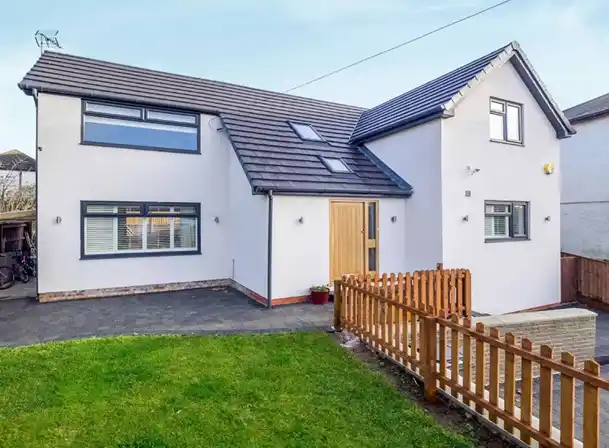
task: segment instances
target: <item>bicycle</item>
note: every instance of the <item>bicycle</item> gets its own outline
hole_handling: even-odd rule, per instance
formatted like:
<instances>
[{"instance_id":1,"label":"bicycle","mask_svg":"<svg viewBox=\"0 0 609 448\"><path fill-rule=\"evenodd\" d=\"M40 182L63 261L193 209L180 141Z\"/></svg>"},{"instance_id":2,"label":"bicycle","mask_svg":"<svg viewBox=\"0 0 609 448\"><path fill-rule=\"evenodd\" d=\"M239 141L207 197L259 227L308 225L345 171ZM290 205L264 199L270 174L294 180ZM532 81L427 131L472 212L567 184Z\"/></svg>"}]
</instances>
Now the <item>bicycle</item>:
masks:
<instances>
[{"instance_id":1,"label":"bicycle","mask_svg":"<svg viewBox=\"0 0 609 448\"><path fill-rule=\"evenodd\" d=\"M15 276L14 272L12 268L8 266L0 266L0 290L8 289L13 285L15 280Z\"/></svg>"},{"instance_id":2,"label":"bicycle","mask_svg":"<svg viewBox=\"0 0 609 448\"><path fill-rule=\"evenodd\" d=\"M4 290L9 288L14 285L15 279L27 284L30 280L30 276L35 277L37 273L36 270L36 263L35 256L29 256L24 253L18 253L19 257L12 267L8 266L0 266L0 290Z\"/></svg>"}]
</instances>

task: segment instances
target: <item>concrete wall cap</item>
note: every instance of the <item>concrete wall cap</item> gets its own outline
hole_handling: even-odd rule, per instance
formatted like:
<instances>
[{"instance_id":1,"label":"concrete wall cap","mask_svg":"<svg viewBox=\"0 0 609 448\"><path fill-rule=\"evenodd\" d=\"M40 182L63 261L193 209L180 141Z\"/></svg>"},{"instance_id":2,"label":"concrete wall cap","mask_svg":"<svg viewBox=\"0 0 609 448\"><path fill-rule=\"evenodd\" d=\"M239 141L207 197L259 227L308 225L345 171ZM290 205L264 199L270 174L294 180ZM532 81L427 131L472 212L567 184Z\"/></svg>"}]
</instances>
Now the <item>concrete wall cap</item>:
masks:
<instances>
[{"instance_id":1,"label":"concrete wall cap","mask_svg":"<svg viewBox=\"0 0 609 448\"><path fill-rule=\"evenodd\" d=\"M552 310L536 312L527 312L481 317L472 319L473 323L481 322L490 327L495 326L502 326L514 324L549 321L559 321L569 319L574 319L595 318L598 314L589 310L580 308L565 308L567 309Z\"/></svg>"}]
</instances>

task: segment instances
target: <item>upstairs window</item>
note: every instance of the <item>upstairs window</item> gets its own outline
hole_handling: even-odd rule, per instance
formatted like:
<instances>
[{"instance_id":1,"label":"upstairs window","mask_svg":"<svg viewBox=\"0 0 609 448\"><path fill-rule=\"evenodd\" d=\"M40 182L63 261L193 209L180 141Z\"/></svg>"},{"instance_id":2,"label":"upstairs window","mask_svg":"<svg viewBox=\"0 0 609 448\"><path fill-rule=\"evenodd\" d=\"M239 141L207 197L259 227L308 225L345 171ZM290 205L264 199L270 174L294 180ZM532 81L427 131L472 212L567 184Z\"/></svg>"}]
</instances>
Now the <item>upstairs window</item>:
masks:
<instances>
[{"instance_id":1,"label":"upstairs window","mask_svg":"<svg viewBox=\"0 0 609 448\"><path fill-rule=\"evenodd\" d=\"M321 157L321 159L324 164L331 172L338 173L351 173L352 171L341 158L333 158Z\"/></svg>"},{"instance_id":2,"label":"upstairs window","mask_svg":"<svg viewBox=\"0 0 609 448\"><path fill-rule=\"evenodd\" d=\"M496 141L523 144L522 115L522 105L502 100L491 98L490 103L490 136L491 140Z\"/></svg>"},{"instance_id":3,"label":"upstairs window","mask_svg":"<svg viewBox=\"0 0 609 448\"><path fill-rule=\"evenodd\" d=\"M83 119L82 140L83 144L140 149L195 153L199 152L199 119L198 114L193 114L162 110L155 108L87 101L83 101Z\"/></svg>"},{"instance_id":4,"label":"upstairs window","mask_svg":"<svg viewBox=\"0 0 609 448\"><path fill-rule=\"evenodd\" d=\"M199 245L198 241L200 213L198 204L180 204L83 202L82 207L82 233L81 252L82 258L104 258L199 253Z\"/></svg>"},{"instance_id":5,"label":"upstairs window","mask_svg":"<svg viewBox=\"0 0 609 448\"><path fill-rule=\"evenodd\" d=\"M324 139L311 125L299 123L288 122L290 125L302 140L315 141L325 141Z\"/></svg>"},{"instance_id":6,"label":"upstairs window","mask_svg":"<svg viewBox=\"0 0 609 448\"><path fill-rule=\"evenodd\" d=\"M485 237L487 241L498 240L525 239L529 239L529 229L528 222L529 204L525 202L505 202L485 201Z\"/></svg>"}]
</instances>

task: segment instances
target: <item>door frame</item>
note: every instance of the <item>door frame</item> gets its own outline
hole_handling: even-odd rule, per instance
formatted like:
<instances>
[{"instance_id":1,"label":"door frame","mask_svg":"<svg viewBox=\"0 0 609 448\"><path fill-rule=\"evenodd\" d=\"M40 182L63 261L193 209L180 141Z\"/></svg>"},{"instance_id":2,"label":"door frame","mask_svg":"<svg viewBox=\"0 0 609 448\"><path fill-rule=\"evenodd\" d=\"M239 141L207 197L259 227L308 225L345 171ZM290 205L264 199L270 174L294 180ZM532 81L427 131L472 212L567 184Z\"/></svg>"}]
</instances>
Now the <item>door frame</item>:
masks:
<instances>
[{"instance_id":1,"label":"door frame","mask_svg":"<svg viewBox=\"0 0 609 448\"><path fill-rule=\"evenodd\" d=\"M366 273L371 272L380 272L379 267L379 235L380 231L379 216L379 200L377 199L339 198L334 198L329 201L329 246L328 250L329 268L329 278L331 282L335 279L332 278L332 266L331 261L332 239L331 234L333 227L331 222L332 216L332 207L334 203L344 203L346 202L362 204L363 221L364 225L363 233L364 237L364 269ZM376 230L375 239L369 239L369 213L368 208L371 203L376 204L375 211ZM368 271L369 261L369 248L376 248L375 255L375 263L376 271Z\"/></svg>"}]
</instances>

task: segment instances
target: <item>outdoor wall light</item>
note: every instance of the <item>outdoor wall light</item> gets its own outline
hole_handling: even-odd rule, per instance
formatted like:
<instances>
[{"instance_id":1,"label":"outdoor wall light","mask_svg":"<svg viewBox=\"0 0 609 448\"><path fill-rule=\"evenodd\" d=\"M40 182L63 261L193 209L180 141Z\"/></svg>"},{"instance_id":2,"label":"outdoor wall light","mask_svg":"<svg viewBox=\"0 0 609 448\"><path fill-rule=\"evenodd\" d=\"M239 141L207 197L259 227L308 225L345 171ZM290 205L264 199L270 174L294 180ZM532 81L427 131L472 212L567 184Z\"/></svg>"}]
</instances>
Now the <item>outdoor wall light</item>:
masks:
<instances>
[{"instance_id":1,"label":"outdoor wall light","mask_svg":"<svg viewBox=\"0 0 609 448\"><path fill-rule=\"evenodd\" d=\"M215 216L217 217L214 217L213 219L215 223L219 223L220 219L219 221L219 217Z\"/></svg>"},{"instance_id":2,"label":"outdoor wall light","mask_svg":"<svg viewBox=\"0 0 609 448\"><path fill-rule=\"evenodd\" d=\"M544 220L546 221L544 222L549 222L551 221L551 217L550 216L546 216Z\"/></svg>"},{"instance_id":3,"label":"outdoor wall light","mask_svg":"<svg viewBox=\"0 0 609 448\"><path fill-rule=\"evenodd\" d=\"M55 223L58 224L60 224L62 222L62 218L61 216L57 216L55 219Z\"/></svg>"},{"instance_id":4,"label":"outdoor wall light","mask_svg":"<svg viewBox=\"0 0 609 448\"><path fill-rule=\"evenodd\" d=\"M392 216L391 218L391 222L393 223L397 222L397 216Z\"/></svg>"},{"instance_id":5,"label":"outdoor wall light","mask_svg":"<svg viewBox=\"0 0 609 448\"><path fill-rule=\"evenodd\" d=\"M302 216L298 218L297 221L298 223L303 224L304 222L304 216L303 218Z\"/></svg>"},{"instance_id":6,"label":"outdoor wall light","mask_svg":"<svg viewBox=\"0 0 609 448\"><path fill-rule=\"evenodd\" d=\"M475 168L470 165L468 165L466 166L466 170L468 174L469 175L473 175L479 172L480 170L479 168Z\"/></svg>"},{"instance_id":7,"label":"outdoor wall light","mask_svg":"<svg viewBox=\"0 0 609 448\"><path fill-rule=\"evenodd\" d=\"M469 221L469 217L470 216L466 215L462 217L462 221L464 222L468 222Z\"/></svg>"}]
</instances>

